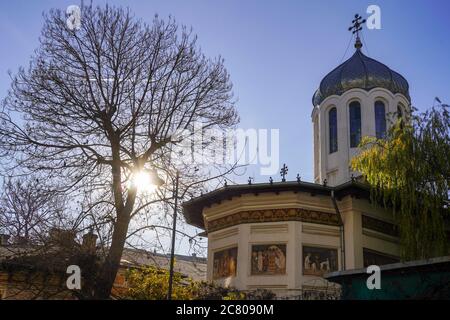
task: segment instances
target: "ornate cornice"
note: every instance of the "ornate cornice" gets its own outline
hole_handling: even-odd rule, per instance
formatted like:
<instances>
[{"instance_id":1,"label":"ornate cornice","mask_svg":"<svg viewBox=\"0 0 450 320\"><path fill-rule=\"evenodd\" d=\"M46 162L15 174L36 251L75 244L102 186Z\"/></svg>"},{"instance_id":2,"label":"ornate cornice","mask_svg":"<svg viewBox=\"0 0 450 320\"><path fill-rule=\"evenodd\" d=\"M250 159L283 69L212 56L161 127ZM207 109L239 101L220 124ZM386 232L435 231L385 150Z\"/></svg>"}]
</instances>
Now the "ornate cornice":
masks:
<instances>
[{"instance_id":1,"label":"ornate cornice","mask_svg":"<svg viewBox=\"0 0 450 320\"><path fill-rule=\"evenodd\" d=\"M187 223L202 229L206 229L205 223L203 215L204 209L210 207L215 204L220 204L221 202L230 201L235 197L239 197L245 194L252 194L256 195L264 193L280 194L284 192L303 193L308 194L312 196L317 195L331 197L331 191L334 191L337 199L340 200L349 195L366 199L370 199L370 188L367 184L356 181L350 181L335 187L327 186L320 184L298 181L265 183L248 185L228 185L183 203L183 214Z\"/></svg>"},{"instance_id":2,"label":"ornate cornice","mask_svg":"<svg viewBox=\"0 0 450 320\"><path fill-rule=\"evenodd\" d=\"M208 221L206 221L206 229L209 233L215 231L240 224L248 223L271 222L294 221L298 221L337 226L339 226L339 221L338 217L335 213L331 213L311 210L300 208L287 208L285 209L275 209L253 210L243 211L219 218Z\"/></svg>"}]
</instances>

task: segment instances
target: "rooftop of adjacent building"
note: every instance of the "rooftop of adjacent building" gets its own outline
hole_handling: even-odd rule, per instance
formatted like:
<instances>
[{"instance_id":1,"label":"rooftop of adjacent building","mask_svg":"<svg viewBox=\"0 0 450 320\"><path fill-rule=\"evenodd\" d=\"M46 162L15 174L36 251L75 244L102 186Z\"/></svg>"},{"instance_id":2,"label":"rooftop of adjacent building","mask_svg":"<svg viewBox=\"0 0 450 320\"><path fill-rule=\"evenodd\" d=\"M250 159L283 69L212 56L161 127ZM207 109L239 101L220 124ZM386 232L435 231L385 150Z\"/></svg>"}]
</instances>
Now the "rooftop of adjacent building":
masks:
<instances>
[{"instance_id":1,"label":"rooftop of adjacent building","mask_svg":"<svg viewBox=\"0 0 450 320\"><path fill-rule=\"evenodd\" d=\"M1 235L0 254L0 269L9 270L23 270L60 271L65 273L67 266L78 260L78 255L83 252L83 243L78 243L72 238L66 237L64 244L48 245L38 245L23 241L9 241L9 237L5 235ZM170 255L153 251L149 251L141 249L128 248L124 248L121 260L121 268L138 268L150 266L168 270L170 265ZM174 271L198 281L206 280L206 258L198 257L195 255L181 255L175 254L175 260ZM75 234L69 231L64 230L66 233Z\"/></svg>"}]
</instances>

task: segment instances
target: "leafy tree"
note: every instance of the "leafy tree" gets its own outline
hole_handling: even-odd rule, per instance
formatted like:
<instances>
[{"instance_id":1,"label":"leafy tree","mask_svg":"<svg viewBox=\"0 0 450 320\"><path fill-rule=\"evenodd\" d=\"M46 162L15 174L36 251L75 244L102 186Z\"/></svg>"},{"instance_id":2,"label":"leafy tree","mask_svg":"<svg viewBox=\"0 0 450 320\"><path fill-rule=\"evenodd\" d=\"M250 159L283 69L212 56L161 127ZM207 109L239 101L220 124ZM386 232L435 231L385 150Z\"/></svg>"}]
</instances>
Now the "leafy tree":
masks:
<instances>
[{"instance_id":1,"label":"leafy tree","mask_svg":"<svg viewBox=\"0 0 450 320\"><path fill-rule=\"evenodd\" d=\"M371 186L373 202L380 202L392 209L399 226L402 254L403 259L418 259L447 254L447 239L445 227L449 214L450 158L450 126L449 105L441 104L425 112L409 116L407 120L401 118L391 126L386 139L377 139L370 137L366 137L361 141L362 152L351 160L353 169L361 172Z\"/></svg>"},{"instance_id":2,"label":"leafy tree","mask_svg":"<svg viewBox=\"0 0 450 320\"><path fill-rule=\"evenodd\" d=\"M179 273L174 273L172 299L189 300L243 300L247 299L252 300L263 299L268 300L273 299L275 295L271 291L267 290L259 289L255 291L244 292L231 287L223 287L215 284L202 281L195 281L189 278L184 277ZM128 290L121 298L127 299L150 300L157 300L166 299L168 290L169 271L151 266L143 269L133 269L128 272L127 278Z\"/></svg>"},{"instance_id":3,"label":"leafy tree","mask_svg":"<svg viewBox=\"0 0 450 320\"><path fill-rule=\"evenodd\" d=\"M129 289L125 296L127 299L150 300L163 300L167 298L169 276L169 272L166 270L151 266L143 269L133 269L128 272L127 281ZM192 299L193 282L188 279L183 278L180 273L175 272L173 278L172 298L186 300Z\"/></svg>"}]
</instances>

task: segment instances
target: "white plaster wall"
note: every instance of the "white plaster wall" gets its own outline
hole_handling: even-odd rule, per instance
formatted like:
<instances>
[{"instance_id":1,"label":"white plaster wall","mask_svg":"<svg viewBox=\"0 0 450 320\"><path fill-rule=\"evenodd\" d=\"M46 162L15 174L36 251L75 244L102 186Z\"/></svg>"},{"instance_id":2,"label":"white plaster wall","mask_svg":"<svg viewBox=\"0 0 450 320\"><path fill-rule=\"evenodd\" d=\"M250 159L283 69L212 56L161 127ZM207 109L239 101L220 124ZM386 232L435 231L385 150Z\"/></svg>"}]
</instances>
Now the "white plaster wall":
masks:
<instances>
[{"instance_id":1,"label":"white plaster wall","mask_svg":"<svg viewBox=\"0 0 450 320\"><path fill-rule=\"evenodd\" d=\"M343 264L343 259L341 247L340 227L297 221L281 221L279 222L262 222L236 225L208 233L208 258L207 279L226 286L232 286L242 290L264 288L285 294L302 288L321 278L307 275L303 275L303 263L302 250L303 246L334 248L338 251L338 266L340 270ZM346 269L363 268L363 247L376 251L394 256L399 256L399 250L398 239L370 230L362 229L362 214L388 222L392 222L392 216L388 211L370 204L368 200L354 198L347 196L337 203L344 220L345 248L345 259ZM226 216L241 211L250 210L298 207L326 212L336 213L330 197L321 195L312 196L305 192L283 192L279 194L267 193L257 195L251 194L243 195L211 206L203 211L204 219L208 220ZM251 275L251 246L258 244L286 244L286 275ZM213 279L213 258L214 252L238 246L237 268L236 277Z\"/></svg>"},{"instance_id":2,"label":"white plaster wall","mask_svg":"<svg viewBox=\"0 0 450 320\"><path fill-rule=\"evenodd\" d=\"M289 222L283 222L244 224L237 226L210 233L208 237L208 266L207 279L226 286L232 286L242 290L262 288L270 289L276 291L287 291L301 289L304 284L308 284L313 280L322 278L308 275L303 275L303 264L302 249L303 245L309 246L330 248L337 249L338 253L338 266L341 266L341 254L339 232L338 227L320 225L318 224L291 221ZM251 275L251 246L259 244L286 244L286 273L283 275ZM214 280L212 276L213 262L213 258L214 252L233 247L238 245L237 271L235 277L231 277ZM336 235L322 235L318 230L315 235L314 232L303 232L303 225L330 232L334 232ZM219 239L220 235L229 232L234 229L238 229L238 234ZM254 225L258 228L267 228L267 231L262 233L252 232ZM286 226L285 230L276 227L278 226ZM272 232L269 227L273 227Z\"/></svg>"},{"instance_id":3,"label":"white plaster wall","mask_svg":"<svg viewBox=\"0 0 450 320\"><path fill-rule=\"evenodd\" d=\"M349 103L355 100L359 101L361 105L361 130L362 136L375 136L375 119L374 104L376 100L381 100L385 103L387 123L389 126L388 115L396 113L398 104L401 103L406 112L410 112L410 105L407 99L401 94L393 94L388 90L381 88L375 88L369 91L359 89L352 89L347 91L340 96L334 95L326 98L319 106L315 107L312 113L312 119L318 123L313 128L319 132L314 132L314 136L324 137L321 139L315 139L313 143L319 143L321 146L314 146L314 150L318 150L319 155L315 159L315 183L322 183L324 179L327 179L329 185L338 185L346 182L350 180L352 173L349 167L351 158L360 152L359 148L350 148L349 115ZM334 107L337 109L338 132L338 151L331 154L329 152L329 140L328 111Z\"/></svg>"}]
</instances>

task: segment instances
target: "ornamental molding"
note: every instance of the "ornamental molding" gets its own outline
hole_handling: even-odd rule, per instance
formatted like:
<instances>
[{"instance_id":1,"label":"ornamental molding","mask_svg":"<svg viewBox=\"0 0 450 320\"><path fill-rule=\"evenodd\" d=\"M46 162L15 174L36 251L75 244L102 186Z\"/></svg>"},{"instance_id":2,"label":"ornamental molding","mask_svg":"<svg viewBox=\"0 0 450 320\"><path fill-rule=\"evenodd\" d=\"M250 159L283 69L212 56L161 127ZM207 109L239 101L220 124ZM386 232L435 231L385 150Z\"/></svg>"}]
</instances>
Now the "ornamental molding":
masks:
<instances>
[{"instance_id":1,"label":"ornamental molding","mask_svg":"<svg viewBox=\"0 0 450 320\"><path fill-rule=\"evenodd\" d=\"M321 224L335 226L339 226L339 218L335 213L331 213L305 209L303 208L285 208L283 209L274 209L250 210L242 211L219 218L205 221L206 231L212 232L236 225L248 223L274 222L293 221L297 221Z\"/></svg>"}]
</instances>

